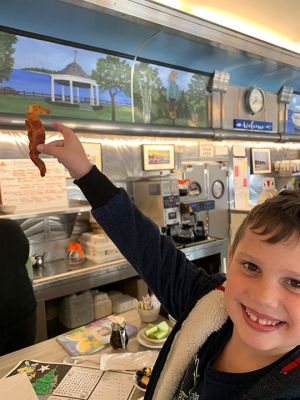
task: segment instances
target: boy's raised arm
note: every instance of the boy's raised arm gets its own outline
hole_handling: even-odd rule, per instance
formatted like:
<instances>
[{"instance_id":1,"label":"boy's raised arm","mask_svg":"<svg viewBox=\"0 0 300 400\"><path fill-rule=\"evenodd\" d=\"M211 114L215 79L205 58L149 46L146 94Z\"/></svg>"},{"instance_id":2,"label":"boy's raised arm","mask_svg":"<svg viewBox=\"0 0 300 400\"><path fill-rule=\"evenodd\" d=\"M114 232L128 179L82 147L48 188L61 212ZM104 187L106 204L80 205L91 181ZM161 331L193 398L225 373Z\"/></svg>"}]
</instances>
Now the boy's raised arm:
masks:
<instances>
[{"instance_id":1,"label":"boy's raised arm","mask_svg":"<svg viewBox=\"0 0 300 400\"><path fill-rule=\"evenodd\" d=\"M55 122L51 124L55 129L62 133L64 139L53 141L47 144L41 144L37 146L37 150L42 153L56 157L60 163L61 163L69 170L70 174L74 179L78 179L85 175L90 171L92 167L87 157L83 147L78 138L71 129L59 123Z\"/></svg>"}]
</instances>

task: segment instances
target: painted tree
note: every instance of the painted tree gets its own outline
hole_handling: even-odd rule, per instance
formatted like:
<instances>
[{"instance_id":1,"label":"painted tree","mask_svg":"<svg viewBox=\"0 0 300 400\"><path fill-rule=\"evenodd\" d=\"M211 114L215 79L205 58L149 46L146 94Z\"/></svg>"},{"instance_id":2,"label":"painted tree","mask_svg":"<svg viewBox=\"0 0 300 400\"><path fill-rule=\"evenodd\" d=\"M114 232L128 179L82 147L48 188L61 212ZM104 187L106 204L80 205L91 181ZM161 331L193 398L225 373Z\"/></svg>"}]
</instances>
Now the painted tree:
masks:
<instances>
[{"instance_id":1,"label":"painted tree","mask_svg":"<svg viewBox=\"0 0 300 400\"><path fill-rule=\"evenodd\" d=\"M205 112L206 108L206 90L209 78L207 76L198 74L193 74L189 83L187 93L189 97L192 110L192 119L198 120L200 116L200 122L204 119L206 120L206 116ZM197 122L194 123L198 126Z\"/></svg>"},{"instance_id":2,"label":"painted tree","mask_svg":"<svg viewBox=\"0 0 300 400\"><path fill-rule=\"evenodd\" d=\"M144 123L150 123L151 119L152 101L159 99L162 86L162 83L159 77L157 68L150 67L148 63L140 63L135 67L134 80L134 93L138 95L141 101L142 107L142 114Z\"/></svg>"},{"instance_id":3,"label":"painted tree","mask_svg":"<svg viewBox=\"0 0 300 400\"><path fill-rule=\"evenodd\" d=\"M116 121L116 115L115 98L118 93L123 92L128 95L130 94L130 67L126 60L123 60L118 57L108 55L106 58L100 58L97 60L96 67L92 72L91 76L99 85L103 91L108 90L111 98L112 116L112 121Z\"/></svg>"},{"instance_id":4,"label":"painted tree","mask_svg":"<svg viewBox=\"0 0 300 400\"><path fill-rule=\"evenodd\" d=\"M14 60L13 55L16 49L12 46L17 42L17 36L9 33L4 32L0 32L0 82L9 79L14 63Z\"/></svg>"},{"instance_id":5,"label":"painted tree","mask_svg":"<svg viewBox=\"0 0 300 400\"><path fill-rule=\"evenodd\" d=\"M57 372L56 368L52 368L49 372L45 373L33 383L33 387L37 395L40 396L50 395L54 386L54 382L56 378Z\"/></svg>"}]
</instances>

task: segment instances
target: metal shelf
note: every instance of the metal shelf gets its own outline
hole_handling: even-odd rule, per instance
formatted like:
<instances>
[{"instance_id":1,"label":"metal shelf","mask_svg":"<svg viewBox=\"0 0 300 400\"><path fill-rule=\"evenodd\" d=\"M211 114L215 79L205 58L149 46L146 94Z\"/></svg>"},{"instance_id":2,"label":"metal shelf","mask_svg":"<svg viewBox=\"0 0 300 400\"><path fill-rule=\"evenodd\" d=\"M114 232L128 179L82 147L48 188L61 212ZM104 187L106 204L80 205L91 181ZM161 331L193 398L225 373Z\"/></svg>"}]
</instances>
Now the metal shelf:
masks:
<instances>
[{"instance_id":1,"label":"metal shelf","mask_svg":"<svg viewBox=\"0 0 300 400\"><path fill-rule=\"evenodd\" d=\"M33 211L26 211L18 213L10 214L0 214L0 218L6 218L14 220L24 219L29 218L49 216L51 215L68 214L76 213L87 212L91 210L91 206L88 204L89 205L83 204L79 204L75 205L74 202L70 207L66 208L54 208L44 209Z\"/></svg>"}]
</instances>

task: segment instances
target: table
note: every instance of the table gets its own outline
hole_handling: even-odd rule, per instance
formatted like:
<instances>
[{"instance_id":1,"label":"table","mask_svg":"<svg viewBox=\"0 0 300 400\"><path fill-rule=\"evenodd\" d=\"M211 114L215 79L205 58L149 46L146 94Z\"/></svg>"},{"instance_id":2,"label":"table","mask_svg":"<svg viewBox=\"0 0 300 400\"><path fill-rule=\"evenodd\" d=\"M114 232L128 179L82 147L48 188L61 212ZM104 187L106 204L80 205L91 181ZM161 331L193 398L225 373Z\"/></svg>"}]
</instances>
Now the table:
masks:
<instances>
[{"instance_id":1,"label":"table","mask_svg":"<svg viewBox=\"0 0 300 400\"><path fill-rule=\"evenodd\" d=\"M63 362L64 358L69 355L58 343L55 338L50 339L0 357L0 379L4 376L17 365L19 361L27 359L50 362ZM127 321L137 326L139 331L148 324L142 322L136 309L133 309L121 314ZM149 349L139 344L136 337L130 337L129 340L127 350L129 352L135 352L149 350ZM117 353L118 351L113 350L109 344L99 351L99 353ZM141 399L143 393L137 389L136 392L132 399L133 400ZM159 316L157 323L165 319L161 316Z\"/></svg>"}]
</instances>

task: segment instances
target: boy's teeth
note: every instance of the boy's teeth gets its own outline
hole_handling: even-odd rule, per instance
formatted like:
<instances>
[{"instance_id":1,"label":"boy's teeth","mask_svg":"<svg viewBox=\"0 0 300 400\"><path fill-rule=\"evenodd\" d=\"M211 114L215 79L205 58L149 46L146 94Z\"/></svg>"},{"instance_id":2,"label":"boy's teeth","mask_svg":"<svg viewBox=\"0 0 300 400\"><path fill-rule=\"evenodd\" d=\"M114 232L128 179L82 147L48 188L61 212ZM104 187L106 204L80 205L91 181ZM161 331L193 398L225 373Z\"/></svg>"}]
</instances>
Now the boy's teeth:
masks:
<instances>
[{"instance_id":1,"label":"boy's teeth","mask_svg":"<svg viewBox=\"0 0 300 400\"><path fill-rule=\"evenodd\" d=\"M249 314L248 310L247 312L249 316L250 318L250 319L256 322L257 321L257 317L253 314Z\"/></svg>"},{"instance_id":2,"label":"boy's teeth","mask_svg":"<svg viewBox=\"0 0 300 400\"><path fill-rule=\"evenodd\" d=\"M274 326L278 324L280 322L272 321L267 319L259 318L254 314L247 308L246 307L246 312L251 320L261 325L265 325Z\"/></svg>"},{"instance_id":3,"label":"boy's teeth","mask_svg":"<svg viewBox=\"0 0 300 400\"><path fill-rule=\"evenodd\" d=\"M270 322L272 321L268 321L264 319L260 319L259 317L259 324L264 325L270 324L268 323L266 322Z\"/></svg>"}]
</instances>

